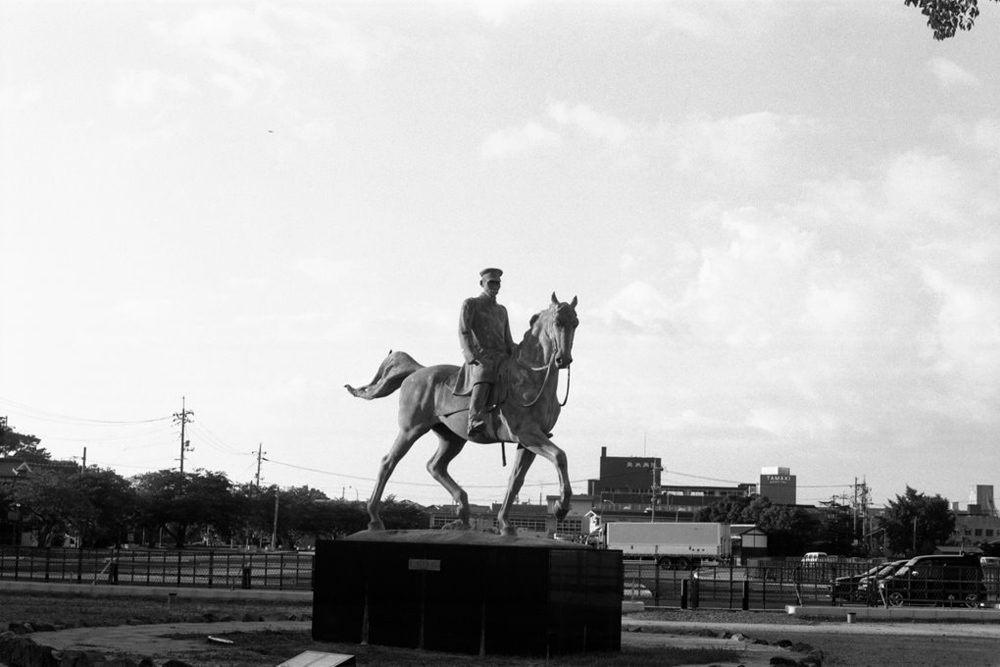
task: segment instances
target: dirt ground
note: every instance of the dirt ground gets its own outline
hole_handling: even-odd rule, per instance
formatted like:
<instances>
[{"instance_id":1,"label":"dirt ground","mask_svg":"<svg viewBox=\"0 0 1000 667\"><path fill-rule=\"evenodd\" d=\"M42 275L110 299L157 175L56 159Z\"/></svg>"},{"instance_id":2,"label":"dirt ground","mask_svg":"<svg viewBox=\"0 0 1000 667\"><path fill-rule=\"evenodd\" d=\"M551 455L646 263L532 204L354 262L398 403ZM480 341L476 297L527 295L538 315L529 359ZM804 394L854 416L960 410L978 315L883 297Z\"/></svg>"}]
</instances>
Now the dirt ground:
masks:
<instances>
[{"instance_id":1,"label":"dirt ground","mask_svg":"<svg viewBox=\"0 0 1000 667\"><path fill-rule=\"evenodd\" d=\"M752 649L752 640L765 640L771 648L780 640L809 645L824 652L824 667L873 667L1000 666L1000 609L997 623L856 622L805 619L780 612L747 612L723 610L652 610L623 616L623 656L578 656L568 660L540 661L422 653L387 647L334 646L312 642L309 631L311 604L220 600L118 599L87 596L48 596L0 590L0 630L12 623L52 623L54 632L33 632L36 642L57 647L88 647L151 656L159 664L169 657L185 658L196 667L273 667L305 650L357 654L359 665L472 665L491 667L546 665L628 665L629 651L666 656L669 647L701 645L737 649L739 659L689 663L662 661L657 665L767 665L774 649ZM208 636L233 639L233 645L210 642ZM728 639L734 632L745 636L744 640Z\"/></svg>"}]
</instances>

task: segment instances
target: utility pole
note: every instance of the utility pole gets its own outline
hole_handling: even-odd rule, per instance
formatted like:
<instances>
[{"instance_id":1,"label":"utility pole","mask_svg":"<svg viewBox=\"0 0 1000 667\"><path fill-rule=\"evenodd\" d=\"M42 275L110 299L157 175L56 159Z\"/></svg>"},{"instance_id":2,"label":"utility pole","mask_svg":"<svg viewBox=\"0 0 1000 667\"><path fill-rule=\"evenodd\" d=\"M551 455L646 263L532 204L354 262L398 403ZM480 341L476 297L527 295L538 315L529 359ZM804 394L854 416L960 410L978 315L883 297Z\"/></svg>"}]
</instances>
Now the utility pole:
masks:
<instances>
[{"instance_id":1,"label":"utility pole","mask_svg":"<svg viewBox=\"0 0 1000 667\"><path fill-rule=\"evenodd\" d=\"M853 519L852 526L852 537L857 535L858 504L858 481L856 476L854 480L852 508L852 515Z\"/></svg>"},{"instance_id":2,"label":"utility pole","mask_svg":"<svg viewBox=\"0 0 1000 667\"><path fill-rule=\"evenodd\" d=\"M182 396L182 412L173 414L174 419L174 423L180 423L181 427L180 438L181 442L180 455L180 464L179 469L182 474L184 471L184 464L185 452L190 450L190 441L185 439L185 428L187 423L192 421L193 411L186 410L185 403L185 397Z\"/></svg>"},{"instance_id":3,"label":"utility pole","mask_svg":"<svg viewBox=\"0 0 1000 667\"><path fill-rule=\"evenodd\" d=\"M662 470L662 467L654 464L651 470L652 476L651 516L651 523L655 523L655 511L658 495L660 488L658 476L658 472Z\"/></svg>"},{"instance_id":4,"label":"utility pole","mask_svg":"<svg viewBox=\"0 0 1000 667\"><path fill-rule=\"evenodd\" d=\"M261 472L261 464L263 455L267 453L262 451L262 443L260 443L257 452L257 467L255 481L256 490L260 490Z\"/></svg>"},{"instance_id":5,"label":"utility pole","mask_svg":"<svg viewBox=\"0 0 1000 667\"><path fill-rule=\"evenodd\" d=\"M279 501L279 490L276 484L274 488L275 497L273 526L271 540L271 549L272 551L276 549L277 541L278 521Z\"/></svg>"},{"instance_id":6,"label":"utility pole","mask_svg":"<svg viewBox=\"0 0 1000 667\"><path fill-rule=\"evenodd\" d=\"M6 456L7 453L5 447L6 432L8 427L8 416L0 416L0 455Z\"/></svg>"}]
</instances>

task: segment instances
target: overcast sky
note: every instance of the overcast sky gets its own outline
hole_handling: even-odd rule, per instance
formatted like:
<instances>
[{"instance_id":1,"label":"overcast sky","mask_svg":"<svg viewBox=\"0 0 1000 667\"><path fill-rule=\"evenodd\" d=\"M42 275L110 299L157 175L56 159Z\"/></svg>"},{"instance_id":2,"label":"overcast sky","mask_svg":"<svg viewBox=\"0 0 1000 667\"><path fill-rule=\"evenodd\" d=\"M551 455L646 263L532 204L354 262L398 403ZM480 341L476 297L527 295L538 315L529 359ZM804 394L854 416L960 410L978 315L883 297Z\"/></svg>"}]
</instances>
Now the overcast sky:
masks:
<instances>
[{"instance_id":1,"label":"overcast sky","mask_svg":"<svg viewBox=\"0 0 1000 667\"><path fill-rule=\"evenodd\" d=\"M505 270L501 294L517 341L552 294L580 301L571 388L553 439L566 450L576 492L599 473L599 455L662 457L665 484L757 482L762 467L787 466L798 479L800 503L848 493L864 478L877 505L910 487L966 503L973 485L1000 483L1000 5L986 2L974 31L935 43L922 15L899 0L567 2L57 2L11 0L0 5L0 248L0 414L59 458L78 457L128 476L179 465L181 397L193 414L184 469L222 471L239 484L253 480L262 448L261 484L310 485L334 497L365 498L395 433L396 397L364 403L342 388L368 382L387 351L400 348L426 365L461 362L456 327L461 300L478 293L478 270L493 265ZM475 502L500 501L507 477L498 447L469 445L451 469ZM416 445L390 482L387 493L429 504L450 501L423 468L437 446L431 435ZM520 499L557 493L555 471L539 458Z\"/></svg>"}]
</instances>

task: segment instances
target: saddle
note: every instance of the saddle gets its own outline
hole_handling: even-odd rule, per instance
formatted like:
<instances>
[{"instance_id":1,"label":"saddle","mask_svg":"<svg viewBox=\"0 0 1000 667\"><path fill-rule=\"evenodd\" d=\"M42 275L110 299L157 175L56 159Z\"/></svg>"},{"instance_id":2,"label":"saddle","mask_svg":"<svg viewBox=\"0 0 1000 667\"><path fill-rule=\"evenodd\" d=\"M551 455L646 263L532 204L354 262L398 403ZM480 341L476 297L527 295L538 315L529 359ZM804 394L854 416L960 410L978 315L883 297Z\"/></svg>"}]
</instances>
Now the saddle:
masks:
<instances>
[{"instance_id":1,"label":"saddle","mask_svg":"<svg viewBox=\"0 0 1000 667\"><path fill-rule=\"evenodd\" d=\"M493 383L487 400L486 417L486 428L482 437L473 438L475 442L487 443L501 440L499 435L505 420L502 418L501 407L509 393L511 381L511 359L506 359L502 363L497 375L497 380ZM473 383L473 375L468 363L464 363L459 369L445 380L444 385L457 400L459 411L469 409Z\"/></svg>"}]
</instances>

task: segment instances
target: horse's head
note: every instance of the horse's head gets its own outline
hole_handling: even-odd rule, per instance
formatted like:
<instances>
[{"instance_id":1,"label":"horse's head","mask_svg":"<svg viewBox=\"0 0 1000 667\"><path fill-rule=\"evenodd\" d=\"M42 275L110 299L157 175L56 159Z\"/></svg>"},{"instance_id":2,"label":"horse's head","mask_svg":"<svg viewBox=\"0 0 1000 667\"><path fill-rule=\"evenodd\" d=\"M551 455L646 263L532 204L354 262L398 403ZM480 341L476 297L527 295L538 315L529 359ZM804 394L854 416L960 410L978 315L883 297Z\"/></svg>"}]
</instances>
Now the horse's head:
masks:
<instances>
[{"instance_id":1,"label":"horse's head","mask_svg":"<svg viewBox=\"0 0 1000 667\"><path fill-rule=\"evenodd\" d=\"M572 362L572 349L575 332L579 322L575 309L578 302L575 296L571 303L560 302L553 292L550 306L539 314L534 325L546 360L550 362L554 361L558 368L568 368Z\"/></svg>"}]
</instances>

